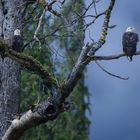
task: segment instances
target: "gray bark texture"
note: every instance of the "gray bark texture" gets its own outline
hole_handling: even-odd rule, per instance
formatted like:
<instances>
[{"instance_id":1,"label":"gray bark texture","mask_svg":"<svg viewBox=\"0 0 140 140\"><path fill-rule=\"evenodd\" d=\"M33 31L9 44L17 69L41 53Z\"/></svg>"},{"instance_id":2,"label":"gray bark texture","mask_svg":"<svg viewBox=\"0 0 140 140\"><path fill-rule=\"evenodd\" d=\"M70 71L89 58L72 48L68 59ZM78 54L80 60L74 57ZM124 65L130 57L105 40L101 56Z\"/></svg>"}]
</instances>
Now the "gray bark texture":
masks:
<instances>
[{"instance_id":1,"label":"gray bark texture","mask_svg":"<svg viewBox=\"0 0 140 140\"><path fill-rule=\"evenodd\" d=\"M19 93L20 87L20 65L16 62L12 60L9 58L4 58L4 60L3 61L0 57L0 138L1 140L3 136L11 123L10 123L13 119L14 115L16 115L19 111L19 103L20 97ZM23 0L1 0L0 3L0 37L4 38L6 40L12 38L14 34L13 34L15 29L17 28L21 29L23 27L19 26L22 24L22 14L24 10Z\"/></svg>"}]
</instances>

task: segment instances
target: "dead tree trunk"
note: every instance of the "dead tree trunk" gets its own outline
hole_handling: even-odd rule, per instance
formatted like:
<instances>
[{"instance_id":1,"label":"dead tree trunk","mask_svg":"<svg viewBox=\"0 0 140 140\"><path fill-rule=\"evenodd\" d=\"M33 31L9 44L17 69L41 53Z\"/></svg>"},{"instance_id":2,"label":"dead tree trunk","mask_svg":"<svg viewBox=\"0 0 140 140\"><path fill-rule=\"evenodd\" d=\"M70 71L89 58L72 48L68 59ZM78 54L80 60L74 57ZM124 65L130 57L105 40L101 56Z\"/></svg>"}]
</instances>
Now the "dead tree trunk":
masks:
<instances>
[{"instance_id":1,"label":"dead tree trunk","mask_svg":"<svg viewBox=\"0 0 140 140\"><path fill-rule=\"evenodd\" d=\"M5 133L10 124L10 121L13 120L14 115L11 114L17 114L19 110L19 101L20 97L19 93L20 87L20 65L16 62L12 60L9 58L4 58L4 60L3 61L0 57L0 139L2 139L2 137ZM22 16L24 9L24 7L23 0L1 0L0 3L0 36L5 39L9 39L10 38L14 35L13 33L16 28L22 29L21 28L23 27L20 26L22 22Z\"/></svg>"}]
</instances>

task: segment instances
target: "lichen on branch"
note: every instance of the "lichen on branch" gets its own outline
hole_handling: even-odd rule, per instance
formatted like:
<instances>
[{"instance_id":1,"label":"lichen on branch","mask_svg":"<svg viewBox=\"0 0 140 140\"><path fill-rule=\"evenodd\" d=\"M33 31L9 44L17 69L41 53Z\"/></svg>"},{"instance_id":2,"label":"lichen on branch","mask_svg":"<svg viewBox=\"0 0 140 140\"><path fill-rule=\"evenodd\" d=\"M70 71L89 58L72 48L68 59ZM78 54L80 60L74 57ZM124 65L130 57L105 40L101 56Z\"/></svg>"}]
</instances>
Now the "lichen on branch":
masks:
<instances>
[{"instance_id":1,"label":"lichen on branch","mask_svg":"<svg viewBox=\"0 0 140 140\"><path fill-rule=\"evenodd\" d=\"M23 68L27 69L32 72L36 74L42 78L44 80L44 84L49 88L50 88L55 85L56 85L56 81L53 75L54 74L49 73L49 70L45 69L47 68L44 68L42 64L31 56L29 56L23 53L19 53L13 50L9 47L8 46L5 42L4 40L0 39L0 54L3 59L5 58L3 57L8 57L18 62Z\"/></svg>"}]
</instances>

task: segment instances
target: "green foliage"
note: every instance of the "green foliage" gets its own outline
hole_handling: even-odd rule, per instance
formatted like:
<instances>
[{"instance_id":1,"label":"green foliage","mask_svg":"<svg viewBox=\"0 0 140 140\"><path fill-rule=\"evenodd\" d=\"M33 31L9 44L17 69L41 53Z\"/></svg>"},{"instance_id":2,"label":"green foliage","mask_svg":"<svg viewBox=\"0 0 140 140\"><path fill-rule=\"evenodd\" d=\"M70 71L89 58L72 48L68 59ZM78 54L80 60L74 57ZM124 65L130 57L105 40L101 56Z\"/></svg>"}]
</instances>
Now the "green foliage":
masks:
<instances>
[{"instance_id":1,"label":"green foliage","mask_svg":"<svg viewBox=\"0 0 140 140\"><path fill-rule=\"evenodd\" d=\"M43 20L42 27L38 35L40 42L36 42L25 50L26 53L34 57L42 63L44 67L49 68L50 73L52 70L55 74L56 79L59 79L58 82L61 86L67 77L69 73L72 68L74 63L79 55L81 49L82 43L83 34L81 31L83 24L83 19L77 16L76 12L82 14L82 7L84 5L82 0L78 0L73 8L70 0L67 4L62 12L67 16L69 13L69 21L73 21L76 17L80 19L76 24L72 26L72 28L76 34L76 36L70 36L70 34L65 27L61 28L56 32L55 37L51 37L47 36L53 29L57 28L62 21L60 19L54 18L54 22L49 22L53 15L46 16ZM88 140L88 131L90 122L89 121L85 114L89 107L89 103L85 101L85 98L88 98L89 96L88 90L84 83L84 74L83 77L79 82L73 92L71 96L67 100L71 103L71 108L65 112L60 114L56 120L48 122L48 123L32 129L27 132L22 139L25 140ZM21 88L22 86L21 97L21 111L25 111L30 108L33 104L37 104L40 101L46 99L48 95L47 91L44 86L41 79L37 76L25 70L22 74L22 80L21 78L22 83ZM34 21L31 26L30 24L25 28L24 33L27 37L26 44L30 41L34 33L33 32L37 25L37 21ZM42 11L42 7L38 7L34 12L33 15L36 15L37 13ZM52 52L52 45L57 50L59 47L61 54L58 54L57 51Z\"/></svg>"}]
</instances>

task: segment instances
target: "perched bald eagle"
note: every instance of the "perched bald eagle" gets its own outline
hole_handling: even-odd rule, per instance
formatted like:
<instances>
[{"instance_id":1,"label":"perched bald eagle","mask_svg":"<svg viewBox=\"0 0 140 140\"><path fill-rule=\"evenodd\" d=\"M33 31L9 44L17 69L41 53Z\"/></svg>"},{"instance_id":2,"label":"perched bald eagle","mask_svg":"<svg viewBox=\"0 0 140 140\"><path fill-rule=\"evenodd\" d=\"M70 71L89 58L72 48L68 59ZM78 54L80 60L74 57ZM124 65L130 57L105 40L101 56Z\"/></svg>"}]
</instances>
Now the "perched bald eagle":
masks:
<instances>
[{"instance_id":1,"label":"perched bald eagle","mask_svg":"<svg viewBox=\"0 0 140 140\"><path fill-rule=\"evenodd\" d=\"M23 52L24 47L23 49L24 46L23 45L23 39L21 35L21 33L19 29L17 29L14 31L14 35L12 39L12 49L18 52Z\"/></svg>"},{"instance_id":2,"label":"perched bald eagle","mask_svg":"<svg viewBox=\"0 0 140 140\"><path fill-rule=\"evenodd\" d=\"M132 61L132 58L136 51L137 43L139 40L138 35L139 34L135 33L135 28L131 27L129 27L125 30L127 31L124 33L122 38L123 52L126 54L129 61Z\"/></svg>"}]
</instances>

